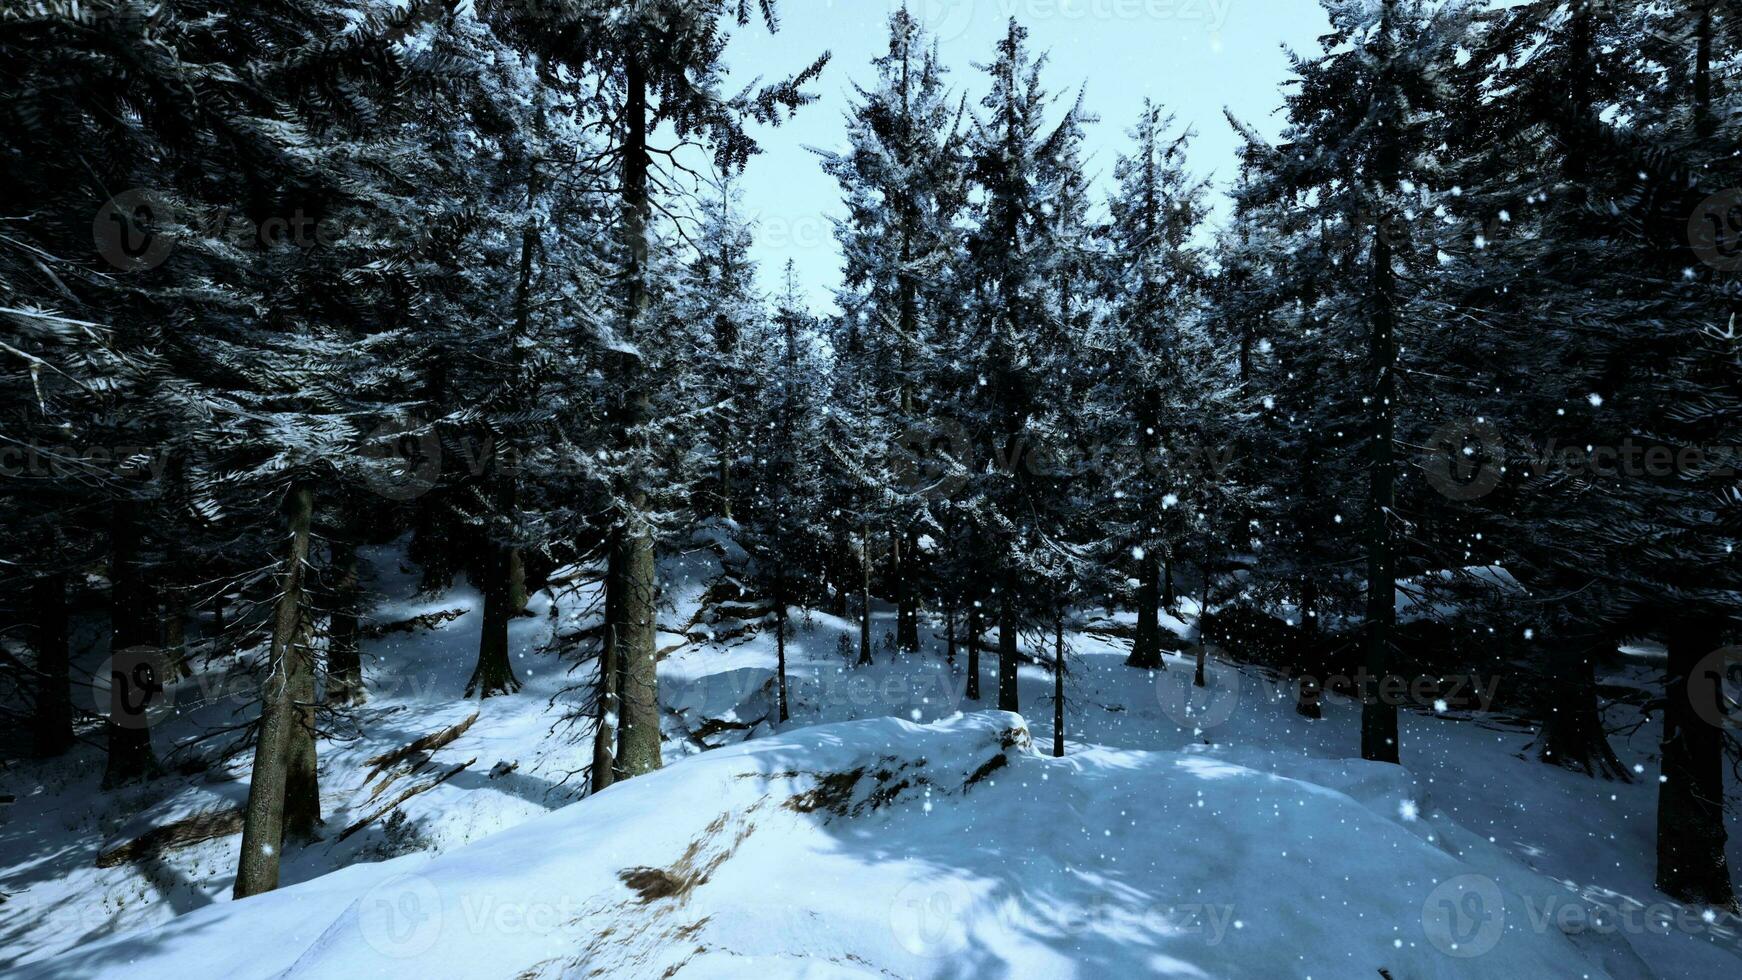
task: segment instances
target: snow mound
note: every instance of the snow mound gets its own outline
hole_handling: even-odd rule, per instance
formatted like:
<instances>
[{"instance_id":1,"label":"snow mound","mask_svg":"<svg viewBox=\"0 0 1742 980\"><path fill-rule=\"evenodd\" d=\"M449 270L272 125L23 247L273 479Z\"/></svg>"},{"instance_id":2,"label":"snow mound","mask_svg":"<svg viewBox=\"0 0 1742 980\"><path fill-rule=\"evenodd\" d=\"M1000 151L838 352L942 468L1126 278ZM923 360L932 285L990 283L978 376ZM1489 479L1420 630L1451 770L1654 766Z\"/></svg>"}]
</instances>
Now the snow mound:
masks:
<instances>
[{"instance_id":1,"label":"snow mound","mask_svg":"<svg viewBox=\"0 0 1742 980\"><path fill-rule=\"evenodd\" d=\"M146 932L110 937L35 966L38 976L184 980L188 977L620 977L1081 976L1402 978L1558 976L1580 961L1593 978L1626 956L1581 946L1523 915L1504 868L1462 860L1413 814L1413 784L1402 769L1350 762L1309 772L1332 786L1263 770L1257 758L1092 747L1058 760L1036 754L1021 716L986 711L923 725L887 718L812 727L708 752L438 857L414 856L353 868L256 898L204 908Z\"/></svg>"}]
</instances>

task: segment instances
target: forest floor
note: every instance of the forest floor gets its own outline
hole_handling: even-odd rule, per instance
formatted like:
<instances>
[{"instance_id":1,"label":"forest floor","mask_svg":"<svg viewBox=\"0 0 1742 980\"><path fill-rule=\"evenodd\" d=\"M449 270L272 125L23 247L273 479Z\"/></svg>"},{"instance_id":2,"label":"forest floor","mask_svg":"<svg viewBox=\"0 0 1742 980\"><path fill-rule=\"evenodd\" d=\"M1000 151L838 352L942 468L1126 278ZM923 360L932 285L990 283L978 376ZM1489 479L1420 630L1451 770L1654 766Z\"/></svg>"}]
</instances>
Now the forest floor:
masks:
<instances>
[{"instance_id":1,"label":"forest floor","mask_svg":"<svg viewBox=\"0 0 1742 980\"><path fill-rule=\"evenodd\" d=\"M1177 654L1157 673L1124 667L1128 618L1087 612L1070 625L1065 758L1051 759L1053 677L1040 662L1020 670L1021 716L995 711L995 656L982 656L982 702L965 699L965 656L949 665L934 623L919 653L896 653L881 642L894 614L877 609L875 666L851 666L853 623L819 613L797 616L788 646L792 719L772 720L773 639L765 632L710 640L695 611L718 563L704 550L666 564L661 639L666 768L581 801L590 722L570 718L588 668L571 669L548 650L594 615L593 586L537 596L510 631L523 690L480 703L459 698L475 658L480 598L463 585L435 598L383 602L372 622L426 624L365 640L370 701L319 743L324 839L286 848L280 890L238 904L229 900L240 837L232 833L99 868L99 854L192 815L230 811L246 800L248 755L118 792L100 792L101 749L88 745L56 763L15 763L0 774L0 884L0 973L47 977L360 976L844 976L1479 977L1708 978L1742 971L1742 922L1672 904L1652 888L1657 722L1613 741L1635 782L1596 780L1535 762L1532 731L1501 718L1414 704L1401 713L1403 768L1357 760L1359 706L1331 693L1320 721L1297 717L1289 688L1255 668L1212 655L1205 688L1191 686L1192 658ZM232 724L245 699L209 672L182 683L156 742L171 764L222 744L220 738L169 753L198 732ZM410 594L413 574L386 548L369 552L375 591ZM480 716L447 744L378 767L371 760L468 720ZM1194 619L1189 603L1166 622L1188 653ZM1603 681L1646 688L1656 683L1646 662ZM393 813L340 834L415 789ZM1731 836L1731 867L1742 867L1742 828ZM1618 703L1607 720L1625 726L1637 709Z\"/></svg>"}]
</instances>

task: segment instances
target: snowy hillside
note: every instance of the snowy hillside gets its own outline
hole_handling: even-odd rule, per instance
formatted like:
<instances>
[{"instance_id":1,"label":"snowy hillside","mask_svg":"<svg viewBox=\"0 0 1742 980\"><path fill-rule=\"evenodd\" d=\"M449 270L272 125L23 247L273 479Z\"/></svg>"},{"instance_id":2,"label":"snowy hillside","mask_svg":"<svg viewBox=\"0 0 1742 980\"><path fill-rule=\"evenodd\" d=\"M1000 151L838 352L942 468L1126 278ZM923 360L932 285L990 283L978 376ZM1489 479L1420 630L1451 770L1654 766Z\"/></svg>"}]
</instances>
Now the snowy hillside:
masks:
<instances>
[{"instance_id":1,"label":"snowy hillside","mask_svg":"<svg viewBox=\"0 0 1742 980\"><path fill-rule=\"evenodd\" d=\"M1067 756L1051 759L1051 676L1025 665L1020 684L1031 722L965 700L963 664L948 665L936 635L918 655L878 652L876 665L852 669L837 651L854 624L814 614L789 643L793 720L782 727L769 718L773 652L765 631L716 642L679 639L717 563L698 556L666 565L673 603L664 615L667 768L584 799L563 775L583 765L590 746L560 723L569 676L544 649L553 635L586 623L589 590L540 597L511 630L526 690L480 703L456 701L475 647L478 598L463 589L419 604L387 603L372 618L386 623L447 609L427 627L366 641L372 689L355 741L322 740L326 840L286 852L286 888L237 903L227 898L239 838L229 835L109 869L92 866L100 851L185 815L239 804L245 784L189 778L129 798L133 811L91 813L78 802L96 774L37 767L0 776L19 797L3 834L10 966L31 977L348 976L701 976L1013 976L1348 977L1580 976L1694 978L1722 975L1742 962L1734 921L1604 927L1680 909L1652 896L1649 864L1622 858L1649 851L1651 788L1603 783L1517 757L1531 734L1481 719L1404 713L1410 769L1346 759L1359 711L1333 694L1321 722L1299 720L1288 688L1250 668L1211 658L1207 689L1190 687L1191 660L1173 655L1159 673L1127 668L1117 616L1066 637L1078 657L1067 691ZM375 757L466 721L478 715L452 742L376 774ZM339 834L403 788L437 783L345 840ZM406 588L394 550L369 553L381 593ZM184 682L176 732L216 706L194 700L200 679ZM1166 627L1189 636L1190 603Z\"/></svg>"},{"instance_id":2,"label":"snowy hillside","mask_svg":"<svg viewBox=\"0 0 1742 980\"><path fill-rule=\"evenodd\" d=\"M1451 933L1414 927L1436 885L1486 871L1500 880L1508 908L1553 893L1550 885L1443 819L1403 819L1420 791L1394 766L1296 764L1302 779L1241 765L1214 751L1154 752L1095 747L1058 760L1037 755L1022 717L984 711L925 726L888 718L814 727L710 753L434 859L404 858L183 917L147 934L116 937L66 955L40 976L100 975L123 970L141 980L197 976L414 977L699 976L1247 976L1392 977L1650 976L1623 941L1577 943L1554 930L1534 932L1521 915L1508 918L1492 949L1463 960L1443 954Z\"/></svg>"}]
</instances>

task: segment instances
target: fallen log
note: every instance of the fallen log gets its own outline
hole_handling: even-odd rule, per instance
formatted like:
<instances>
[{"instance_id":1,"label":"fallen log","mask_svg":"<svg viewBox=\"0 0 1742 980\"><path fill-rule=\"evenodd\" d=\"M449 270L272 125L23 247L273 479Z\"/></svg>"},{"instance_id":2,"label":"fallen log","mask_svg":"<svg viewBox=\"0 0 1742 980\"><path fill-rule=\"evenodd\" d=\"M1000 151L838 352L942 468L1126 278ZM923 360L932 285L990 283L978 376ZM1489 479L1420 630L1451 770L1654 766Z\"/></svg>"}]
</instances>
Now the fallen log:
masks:
<instances>
[{"instance_id":1,"label":"fallen log","mask_svg":"<svg viewBox=\"0 0 1742 980\"><path fill-rule=\"evenodd\" d=\"M241 832L244 812L242 808L202 812L152 830L132 840L100 853L95 861L98 868L107 868L155 858L169 851Z\"/></svg>"},{"instance_id":2,"label":"fallen log","mask_svg":"<svg viewBox=\"0 0 1742 980\"><path fill-rule=\"evenodd\" d=\"M376 810L369 815L345 828L336 839L342 841L389 813L411 798L436 787L477 762L476 757L451 769L432 780L406 789L386 805Z\"/></svg>"},{"instance_id":3,"label":"fallen log","mask_svg":"<svg viewBox=\"0 0 1742 980\"><path fill-rule=\"evenodd\" d=\"M373 767L364 780L364 786L391 767L415 755L431 753L449 744L466 732L479 717L479 712L474 711L469 717L453 726L421 737L398 749L367 759L364 764Z\"/></svg>"},{"instance_id":4,"label":"fallen log","mask_svg":"<svg viewBox=\"0 0 1742 980\"><path fill-rule=\"evenodd\" d=\"M373 639L394 633L433 629L457 619L466 614L467 609L455 608L416 615L407 619L388 623L370 623L363 626L360 632L363 637Z\"/></svg>"}]
</instances>

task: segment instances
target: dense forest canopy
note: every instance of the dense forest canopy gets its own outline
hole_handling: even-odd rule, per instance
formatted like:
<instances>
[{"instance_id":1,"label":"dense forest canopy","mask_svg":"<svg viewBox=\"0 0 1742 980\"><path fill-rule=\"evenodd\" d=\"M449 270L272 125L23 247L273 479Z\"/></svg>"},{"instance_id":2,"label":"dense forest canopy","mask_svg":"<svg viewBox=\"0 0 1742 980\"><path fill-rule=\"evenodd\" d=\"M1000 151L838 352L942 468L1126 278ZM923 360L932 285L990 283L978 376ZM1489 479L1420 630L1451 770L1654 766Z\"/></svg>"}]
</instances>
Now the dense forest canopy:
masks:
<instances>
[{"instance_id":1,"label":"dense forest canopy","mask_svg":"<svg viewBox=\"0 0 1742 980\"><path fill-rule=\"evenodd\" d=\"M726 569L703 603L774 637L780 722L787 721L790 620L818 610L856 623L848 664L918 655L932 635L965 664L967 701L1019 711L1019 668L1038 663L1056 677L1054 752L1065 754L1069 625L1086 609L1131 612L1129 670L1160 671L1179 644L1162 621L1193 598L1197 683L1217 655L1286 677L1301 719L1319 719L1331 691L1358 699L1362 759L1412 763L1397 717L1407 691L1466 707L1470 676L1503 679L1481 706L1536 728L1533 757L1597 780L1657 783L1656 886L1680 902L1734 908L1724 786L1737 780L1742 557L1742 10L1724 0L1322 0L1330 27L1316 49L1293 52L1274 140L1231 113L1242 147L1226 201L1193 165L1191 132L1158 100L1133 119L1097 119L1016 18L980 62L947 66L921 20L898 8L874 63L844 66L802 49L742 90L725 82L733 35L779 30L774 0L36 0L0 8L0 644L9 756L98 750L113 789L232 759L250 760L236 897L274 890L286 841L314 839L324 820L318 750L368 704L360 550L397 542L423 596L466 582L483 596L475 666L454 699L526 697L508 631L534 594L598 585L589 625L564 637L563 736L592 746L575 786L592 793L661 768L662 568L711 547ZM839 187L837 310L817 311L796 274L760 275L739 185L762 136L850 77L843 140L814 161ZM1626 644L1662 647L1662 685L1646 708L1662 768L1637 772L1616 757L1599 673ZM213 664L251 679L230 724L172 744L155 735L169 688ZM1101 126L1127 134L1102 178L1086 172L1084 133ZM82 668L76 624L101 623L96 675ZM896 610L891 637L873 629L879 602Z\"/></svg>"}]
</instances>

